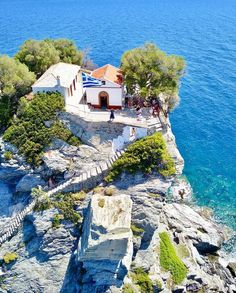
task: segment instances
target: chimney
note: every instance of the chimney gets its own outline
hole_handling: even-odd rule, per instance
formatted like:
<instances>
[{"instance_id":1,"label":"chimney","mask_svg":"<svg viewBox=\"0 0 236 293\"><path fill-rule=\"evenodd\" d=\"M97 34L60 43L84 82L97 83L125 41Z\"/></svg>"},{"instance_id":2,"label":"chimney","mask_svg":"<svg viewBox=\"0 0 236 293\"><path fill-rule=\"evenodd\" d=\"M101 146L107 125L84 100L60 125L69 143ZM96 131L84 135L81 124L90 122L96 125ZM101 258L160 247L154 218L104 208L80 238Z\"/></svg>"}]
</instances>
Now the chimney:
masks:
<instances>
[{"instance_id":1,"label":"chimney","mask_svg":"<svg viewBox=\"0 0 236 293\"><path fill-rule=\"evenodd\" d=\"M60 80L60 76L57 76L57 86L60 87L61 85Z\"/></svg>"}]
</instances>

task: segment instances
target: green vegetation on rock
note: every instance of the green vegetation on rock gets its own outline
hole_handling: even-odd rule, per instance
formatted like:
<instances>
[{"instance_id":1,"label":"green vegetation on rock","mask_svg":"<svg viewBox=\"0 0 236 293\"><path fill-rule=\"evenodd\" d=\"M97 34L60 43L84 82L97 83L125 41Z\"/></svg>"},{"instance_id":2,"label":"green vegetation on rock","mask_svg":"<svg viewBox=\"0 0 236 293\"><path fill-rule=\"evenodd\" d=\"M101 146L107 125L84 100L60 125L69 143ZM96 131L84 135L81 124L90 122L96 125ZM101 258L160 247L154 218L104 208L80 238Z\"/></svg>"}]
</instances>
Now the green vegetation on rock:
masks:
<instances>
[{"instance_id":1,"label":"green vegetation on rock","mask_svg":"<svg viewBox=\"0 0 236 293\"><path fill-rule=\"evenodd\" d=\"M98 205L101 209L102 208L104 207L105 203L105 199L101 198L100 200L99 198Z\"/></svg>"},{"instance_id":2,"label":"green vegetation on rock","mask_svg":"<svg viewBox=\"0 0 236 293\"><path fill-rule=\"evenodd\" d=\"M52 219L52 226L54 229L58 229L60 227L61 221L62 220L64 219L63 215L59 214L55 214Z\"/></svg>"},{"instance_id":3,"label":"green vegetation on rock","mask_svg":"<svg viewBox=\"0 0 236 293\"><path fill-rule=\"evenodd\" d=\"M122 289L122 293L135 293L135 291L132 286L131 284L125 284Z\"/></svg>"},{"instance_id":4,"label":"green vegetation on rock","mask_svg":"<svg viewBox=\"0 0 236 293\"><path fill-rule=\"evenodd\" d=\"M59 209L61 215L63 215L63 219L68 220L74 224L77 225L81 222L81 217L79 213L75 210L76 202L78 202L78 197L76 201L74 197L73 198L73 193L69 193L69 194L64 195L61 200L57 202L53 202L54 208L55 206L58 210ZM83 197L80 199L84 199L84 197Z\"/></svg>"},{"instance_id":5,"label":"green vegetation on rock","mask_svg":"<svg viewBox=\"0 0 236 293\"><path fill-rule=\"evenodd\" d=\"M155 283L158 290L161 291L162 289L162 284L160 280L156 280Z\"/></svg>"},{"instance_id":6,"label":"green vegetation on rock","mask_svg":"<svg viewBox=\"0 0 236 293\"><path fill-rule=\"evenodd\" d=\"M40 165L43 152L45 147L50 144L53 138L59 138L63 139L67 142L77 146L80 144L80 140L72 135L72 133L63 126L56 118L57 112L64 110L64 99L59 93L55 92L53 93L39 93L35 95L32 101L27 101L24 97L20 101L19 108L17 113L17 117L9 128L5 132L3 138L16 146L29 163L36 166ZM47 128L44 123L46 121L54 121L51 127Z\"/></svg>"},{"instance_id":7,"label":"green vegetation on rock","mask_svg":"<svg viewBox=\"0 0 236 293\"><path fill-rule=\"evenodd\" d=\"M37 188L33 188L31 194L36 200L35 206L34 207L34 211L38 212L46 210L52 208L57 208L59 211L59 213L55 214L52 219L52 228L59 228L60 224L63 219L68 220L77 226L81 221L81 217L79 213L75 209L78 204L86 198L86 192L82 191L76 193L60 194L62 193L57 194L53 197L49 198L49 196L43 191Z\"/></svg>"},{"instance_id":8,"label":"green vegetation on rock","mask_svg":"<svg viewBox=\"0 0 236 293\"><path fill-rule=\"evenodd\" d=\"M73 135L69 129L65 128L65 127L61 121L57 120L56 120L54 124L52 125L51 129L51 133L52 137L56 137L63 140L69 144L71 145L78 146L81 144L81 140Z\"/></svg>"},{"instance_id":9,"label":"green vegetation on rock","mask_svg":"<svg viewBox=\"0 0 236 293\"><path fill-rule=\"evenodd\" d=\"M16 59L28 66L29 70L35 73L38 78L41 75L52 65L57 63L61 61L63 62L81 65L83 58L83 53L77 47L73 41L66 39L58 39L54 40L50 39L46 39L41 41L35 40L29 40L25 41L18 52L15 56L15 60Z\"/></svg>"},{"instance_id":10,"label":"green vegetation on rock","mask_svg":"<svg viewBox=\"0 0 236 293\"><path fill-rule=\"evenodd\" d=\"M112 187L107 187L97 186L93 189L93 193L96 194L96 193L107 196L111 196L115 193L115 189Z\"/></svg>"},{"instance_id":11,"label":"green vegetation on rock","mask_svg":"<svg viewBox=\"0 0 236 293\"><path fill-rule=\"evenodd\" d=\"M83 190L78 192L72 193L69 194L71 199L76 203L77 203L85 199L86 195L86 194Z\"/></svg>"},{"instance_id":12,"label":"green vegetation on rock","mask_svg":"<svg viewBox=\"0 0 236 293\"><path fill-rule=\"evenodd\" d=\"M6 160L11 160L13 157L13 153L10 151L6 151L4 154L5 161Z\"/></svg>"},{"instance_id":13,"label":"green vegetation on rock","mask_svg":"<svg viewBox=\"0 0 236 293\"><path fill-rule=\"evenodd\" d=\"M37 212L41 212L45 210L50 209L52 206L52 202L51 200L46 193L45 194L37 198L34 206L34 211Z\"/></svg>"},{"instance_id":14,"label":"green vegetation on rock","mask_svg":"<svg viewBox=\"0 0 236 293\"><path fill-rule=\"evenodd\" d=\"M31 195L32 197L37 199L38 198L42 196L45 196L46 194L47 193L40 188L35 187L31 189Z\"/></svg>"},{"instance_id":15,"label":"green vegetation on rock","mask_svg":"<svg viewBox=\"0 0 236 293\"><path fill-rule=\"evenodd\" d=\"M153 284L152 281L149 276L148 273L143 270L143 268L142 268L138 267L140 268L135 268L132 274L131 274L133 282L137 285L139 286L141 292L144 293L150 293L154 292Z\"/></svg>"},{"instance_id":16,"label":"green vegetation on rock","mask_svg":"<svg viewBox=\"0 0 236 293\"><path fill-rule=\"evenodd\" d=\"M131 224L131 229L135 237L139 237L144 231L144 229L140 228L133 224Z\"/></svg>"},{"instance_id":17,"label":"green vegetation on rock","mask_svg":"<svg viewBox=\"0 0 236 293\"><path fill-rule=\"evenodd\" d=\"M8 264L15 261L18 257L18 255L14 252L8 252L4 254L3 259L4 263Z\"/></svg>"},{"instance_id":18,"label":"green vegetation on rock","mask_svg":"<svg viewBox=\"0 0 236 293\"><path fill-rule=\"evenodd\" d=\"M179 86L179 82L184 73L185 65L184 59L178 56L173 55L169 55L157 48L155 44L151 43L144 44L144 46L130 50L124 53L121 59L121 67L126 85L129 93L137 95L147 100L154 97L158 98L159 94L164 94L166 98L166 102L169 110L173 109L178 103L179 99L178 94Z\"/></svg>"},{"instance_id":19,"label":"green vegetation on rock","mask_svg":"<svg viewBox=\"0 0 236 293\"><path fill-rule=\"evenodd\" d=\"M173 159L169 156L165 142L161 133L156 133L152 135L141 139L128 146L126 152L113 164L110 172L106 178L106 182L111 182L124 171L128 171L128 172L133 174L139 171L146 173L150 173L155 170L160 174L165 177L173 175L175 172L175 168Z\"/></svg>"},{"instance_id":20,"label":"green vegetation on rock","mask_svg":"<svg viewBox=\"0 0 236 293\"><path fill-rule=\"evenodd\" d=\"M113 195L115 191L114 188L110 187L106 187L104 191L104 195L108 196L112 196Z\"/></svg>"},{"instance_id":21,"label":"green vegetation on rock","mask_svg":"<svg viewBox=\"0 0 236 293\"><path fill-rule=\"evenodd\" d=\"M167 232L161 232L163 233L159 233L160 239L160 264L162 268L166 270L171 272L174 283L179 284L186 278L188 270L187 269L185 265L182 261L177 255L174 247L171 241Z\"/></svg>"},{"instance_id":22,"label":"green vegetation on rock","mask_svg":"<svg viewBox=\"0 0 236 293\"><path fill-rule=\"evenodd\" d=\"M0 56L0 128L8 125L10 119L11 119L17 108L18 102L21 97L29 92L32 84L35 80L35 74L29 71L26 65L22 64L17 60L15 60L7 56L3 55L4 56Z\"/></svg>"}]
</instances>

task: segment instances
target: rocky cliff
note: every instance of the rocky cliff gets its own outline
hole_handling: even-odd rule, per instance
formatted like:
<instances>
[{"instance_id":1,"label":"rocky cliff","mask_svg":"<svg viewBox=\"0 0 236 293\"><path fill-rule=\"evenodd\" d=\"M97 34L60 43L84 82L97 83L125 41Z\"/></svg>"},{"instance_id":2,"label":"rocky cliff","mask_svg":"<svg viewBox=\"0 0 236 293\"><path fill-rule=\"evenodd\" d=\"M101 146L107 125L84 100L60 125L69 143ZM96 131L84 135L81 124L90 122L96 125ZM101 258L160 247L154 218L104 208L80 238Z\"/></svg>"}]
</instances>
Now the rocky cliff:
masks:
<instances>
[{"instance_id":1,"label":"rocky cliff","mask_svg":"<svg viewBox=\"0 0 236 293\"><path fill-rule=\"evenodd\" d=\"M149 292L236 292L236 283L235 260L226 258L221 246L231 235L229 230L213 221L210 212L190 205L191 187L184 179L176 176L165 180L156 174L146 175L139 173L134 176L125 173L111 185L98 187L83 196L71 195L75 200L73 207L84 220L73 224L71 214L60 219L60 206L52 203L43 211L34 211L25 218L22 229L12 239L1 246L0 251L1 268L0 285L0 292L79 292L83 293L110 292L116 293ZM53 162L45 156L45 165L49 165L44 171L66 167L69 156L78 158L82 163L76 172L88 168L107 155L111 145L108 137L116 137L122 130L119 125L111 136L100 131L94 138L88 132L85 137L91 146L78 149L71 148L60 141L55 141L48 151L57 153L59 157ZM168 120L164 134L169 151L174 159L179 176L182 172L184 162L176 146ZM25 175L17 184L17 190L25 191L32 182L40 182L42 173L28 170L26 165L20 176ZM183 268L183 278L178 278L179 267ZM14 259L8 262L6 256L10 258L9 253L14 253ZM164 232L168 240L164 244L162 236ZM17 162L7 162L9 169ZM64 203L63 209L68 206L69 198ZM60 199L59 195L53 198L54 203ZM102 144L100 149L96 147L100 140ZM167 252L168 258L164 258Z\"/></svg>"}]
</instances>

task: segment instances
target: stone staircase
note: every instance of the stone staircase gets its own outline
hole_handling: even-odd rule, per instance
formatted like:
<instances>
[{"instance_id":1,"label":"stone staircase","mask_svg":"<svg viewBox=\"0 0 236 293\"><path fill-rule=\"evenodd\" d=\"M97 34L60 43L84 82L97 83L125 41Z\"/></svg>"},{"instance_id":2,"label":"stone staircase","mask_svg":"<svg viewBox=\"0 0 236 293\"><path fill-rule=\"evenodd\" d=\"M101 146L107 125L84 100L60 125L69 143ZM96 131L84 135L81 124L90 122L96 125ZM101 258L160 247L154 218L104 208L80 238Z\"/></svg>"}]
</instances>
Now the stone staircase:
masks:
<instances>
[{"instance_id":1,"label":"stone staircase","mask_svg":"<svg viewBox=\"0 0 236 293\"><path fill-rule=\"evenodd\" d=\"M60 192L72 192L79 191L83 189L90 189L98 185L108 173L109 170L112 164L123 154L125 150L121 150L116 152L115 154L106 161L100 163L94 168L83 173L79 176L74 177L67 180L50 189L46 188L44 190L49 197ZM19 213L8 221L0 232L0 245L7 241L9 239L16 234L18 230L21 226L23 222L24 217L32 211L34 207L36 200L33 200Z\"/></svg>"},{"instance_id":2,"label":"stone staircase","mask_svg":"<svg viewBox=\"0 0 236 293\"><path fill-rule=\"evenodd\" d=\"M161 132L163 128L162 125L161 120L160 122L160 118L156 117L153 117L147 120L147 125L148 131L150 134L156 132Z\"/></svg>"},{"instance_id":3,"label":"stone staircase","mask_svg":"<svg viewBox=\"0 0 236 293\"><path fill-rule=\"evenodd\" d=\"M100 163L94 168L83 173L79 176L73 177L65 181L50 189L46 187L44 190L49 197L57 193L62 192L77 192L83 189L91 189L99 184L107 174L112 164L123 154L125 150L121 150L116 152L115 154L106 161ZM0 232L0 245L8 240L17 233L23 222L25 216L33 210L36 200L32 200L22 211L8 221ZM151 118L147 120L148 133L149 135L153 133L162 131L162 124L159 118Z\"/></svg>"}]
</instances>

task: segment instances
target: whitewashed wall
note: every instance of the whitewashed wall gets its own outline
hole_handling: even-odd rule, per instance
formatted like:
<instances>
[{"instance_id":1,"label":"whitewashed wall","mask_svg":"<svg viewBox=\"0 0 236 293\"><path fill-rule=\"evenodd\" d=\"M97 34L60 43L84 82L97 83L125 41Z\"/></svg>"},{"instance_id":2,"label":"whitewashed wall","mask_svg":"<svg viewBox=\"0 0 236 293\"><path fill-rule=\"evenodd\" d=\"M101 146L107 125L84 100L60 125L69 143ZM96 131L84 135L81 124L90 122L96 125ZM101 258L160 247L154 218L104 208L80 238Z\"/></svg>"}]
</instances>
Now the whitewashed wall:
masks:
<instances>
[{"instance_id":1,"label":"whitewashed wall","mask_svg":"<svg viewBox=\"0 0 236 293\"><path fill-rule=\"evenodd\" d=\"M76 84L76 89L75 91L73 87L73 96L69 96L68 93L68 88L60 87L57 86L53 87L32 87L32 89L33 93L42 92L54 92L58 91L59 92L64 96L65 104L67 106L71 106L69 105L76 106L80 103L83 93L83 91L82 82L78 80L78 81Z\"/></svg>"},{"instance_id":2,"label":"whitewashed wall","mask_svg":"<svg viewBox=\"0 0 236 293\"><path fill-rule=\"evenodd\" d=\"M102 91L104 91L108 93L109 97L109 105L118 106L122 106L123 94L123 90L121 87L113 88L100 87L98 88L93 87L91 88L87 88L86 91L87 99L87 103L90 103L94 105L99 105L99 93Z\"/></svg>"},{"instance_id":3,"label":"whitewashed wall","mask_svg":"<svg viewBox=\"0 0 236 293\"><path fill-rule=\"evenodd\" d=\"M135 127L129 126L125 126L123 130L122 136L118 136L117 138L113 139L112 144L112 148L113 152L123 149L125 145L126 144L136 140L137 139L147 136L147 129L145 128Z\"/></svg>"},{"instance_id":4,"label":"whitewashed wall","mask_svg":"<svg viewBox=\"0 0 236 293\"><path fill-rule=\"evenodd\" d=\"M64 96L65 98L65 102L66 106L78 106L78 105L80 102L82 98L83 94L83 89L82 84L81 82L77 82L76 85L76 89L75 91L73 87L73 96L68 96L68 89L66 89L66 92Z\"/></svg>"}]
</instances>

